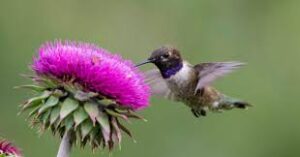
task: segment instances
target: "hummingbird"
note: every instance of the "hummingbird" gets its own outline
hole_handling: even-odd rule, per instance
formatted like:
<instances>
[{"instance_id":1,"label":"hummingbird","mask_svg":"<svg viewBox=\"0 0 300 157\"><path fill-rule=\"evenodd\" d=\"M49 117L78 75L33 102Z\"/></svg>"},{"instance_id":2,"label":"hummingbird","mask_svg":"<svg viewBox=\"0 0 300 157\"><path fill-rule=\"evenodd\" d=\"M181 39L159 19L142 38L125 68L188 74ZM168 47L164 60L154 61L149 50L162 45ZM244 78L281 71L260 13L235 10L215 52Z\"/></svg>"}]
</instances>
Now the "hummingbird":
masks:
<instances>
[{"instance_id":1,"label":"hummingbird","mask_svg":"<svg viewBox=\"0 0 300 157\"><path fill-rule=\"evenodd\" d=\"M220 92L211 85L216 79L222 77L245 64L237 61L223 62L216 62L202 63L194 65L191 64L182 58L179 50L171 46L163 46L153 51L148 59L141 63L136 65L137 67L149 63L153 63L157 68L145 72L146 82L151 86L151 94L154 95L161 96L173 101L181 102L188 106L195 117L206 116L208 111L215 112L221 112L224 110L230 110L235 108L244 109L252 105L244 101L230 97Z\"/></svg>"}]
</instances>

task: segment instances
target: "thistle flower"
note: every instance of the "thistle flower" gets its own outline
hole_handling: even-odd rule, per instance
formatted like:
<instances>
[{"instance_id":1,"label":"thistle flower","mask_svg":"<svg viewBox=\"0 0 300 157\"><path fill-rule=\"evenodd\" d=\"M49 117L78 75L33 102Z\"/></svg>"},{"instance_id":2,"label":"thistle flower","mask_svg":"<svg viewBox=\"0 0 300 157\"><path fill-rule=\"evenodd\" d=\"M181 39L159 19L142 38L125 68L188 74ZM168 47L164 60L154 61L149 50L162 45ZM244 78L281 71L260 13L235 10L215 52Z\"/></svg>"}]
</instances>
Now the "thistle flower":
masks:
<instances>
[{"instance_id":1,"label":"thistle flower","mask_svg":"<svg viewBox=\"0 0 300 157\"><path fill-rule=\"evenodd\" d=\"M147 107L149 94L148 93L148 87L143 82L142 75L138 72L131 61L124 60L118 55L111 54L106 50L90 44L70 42L62 42L58 41L53 43L47 43L39 49L39 58L34 59L33 70L39 75L48 75L53 76L61 80L66 81L66 79L76 79L74 81L85 87L85 90L95 92L112 98L117 101L120 105L134 109L141 109Z\"/></svg>"},{"instance_id":2,"label":"thistle flower","mask_svg":"<svg viewBox=\"0 0 300 157\"><path fill-rule=\"evenodd\" d=\"M112 54L106 50L91 44L85 43L79 43L68 41L57 41L44 44L40 47L38 56L34 59L32 68L36 75L32 77L36 84L22 86L33 90L39 94L28 100L22 107L22 111L27 110L31 110L29 116L32 121L33 126L39 126L40 130L43 131L50 128L54 134L57 134L71 141L68 143L78 143L84 146L88 143L94 148L101 146L106 147L107 145L111 151L115 143L121 143L121 129L131 137L129 130L122 125L119 119L128 120L128 118L134 118L143 119L133 112L145 108L149 105L149 88L144 82L143 75L139 72L131 61L125 60L118 55Z\"/></svg>"},{"instance_id":3,"label":"thistle flower","mask_svg":"<svg viewBox=\"0 0 300 157\"><path fill-rule=\"evenodd\" d=\"M5 140L1 140L0 143L0 157L20 157L22 156L20 150L16 147L14 146L9 142Z\"/></svg>"}]
</instances>

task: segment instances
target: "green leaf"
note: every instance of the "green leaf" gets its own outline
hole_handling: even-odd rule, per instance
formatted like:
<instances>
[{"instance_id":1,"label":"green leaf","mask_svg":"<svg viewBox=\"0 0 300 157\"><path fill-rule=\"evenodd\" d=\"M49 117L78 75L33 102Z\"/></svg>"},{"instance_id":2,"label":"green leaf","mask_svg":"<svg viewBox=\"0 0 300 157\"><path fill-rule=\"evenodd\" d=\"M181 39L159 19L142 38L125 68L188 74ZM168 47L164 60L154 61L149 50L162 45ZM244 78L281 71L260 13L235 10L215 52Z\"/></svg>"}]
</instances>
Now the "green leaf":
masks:
<instances>
[{"instance_id":1,"label":"green leaf","mask_svg":"<svg viewBox=\"0 0 300 157\"><path fill-rule=\"evenodd\" d=\"M128 130L130 129L128 129L123 125L120 123L118 119L116 119L117 124L120 129L125 132L128 136L132 138L133 137L130 131Z\"/></svg>"},{"instance_id":2,"label":"green leaf","mask_svg":"<svg viewBox=\"0 0 300 157\"><path fill-rule=\"evenodd\" d=\"M50 96L46 101L46 103L42 105L38 112L40 114L47 110L48 109L58 104L59 100L60 99L54 96Z\"/></svg>"},{"instance_id":3,"label":"green leaf","mask_svg":"<svg viewBox=\"0 0 300 157\"><path fill-rule=\"evenodd\" d=\"M76 101L70 98L67 98L62 104L62 106L60 112L60 118L61 120L65 118L67 116L72 112L77 109L79 105L78 101Z\"/></svg>"},{"instance_id":4,"label":"green leaf","mask_svg":"<svg viewBox=\"0 0 300 157\"><path fill-rule=\"evenodd\" d=\"M61 107L57 106L53 108L51 112L50 119L50 124L52 124L58 119L60 112L60 108Z\"/></svg>"},{"instance_id":5,"label":"green leaf","mask_svg":"<svg viewBox=\"0 0 300 157\"><path fill-rule=\"evenodd\" d=\"M68 130L69 130L73 127L74 121L72 116L68 116L68 117L64 119L64 123L67 131Z\"/></svg>"},{"instance_id":6,"label":"green leaf","mask_svg":"<svg viewBox=\"0 0 300 157\"><path fill-rule=\"evenodd\" d=\"M105 105L103 106L108 106L113 104L117 104L116 103L114 100L108 99L103 99L99 101L101 102L101 104Z\"/></svg>"},{"instance_id":7,"label":"green leaf","mask_svg":"<svg viewBox=\"0 0 300 157\"><path fill-rule=\"evenodd\" d=\"M106 112L110 115L114 117L119 117L127 121L128 121L128 117L126 115L118 113L114 111L109 109L105 109Z\"/></svg>"},{"instance_id":8,"label":"green leaf","mask_svg":"<svg viewBox=\"0 0 300 157\"><path fill-rule=\"evenodd\" d=\"M91 98L98 96L98 94L93 92L87 92L89 93L85 92L84 92L80 90L79 90L77 91L76 91L74 96L75 98L76 99L80 101L86 101L90 99Z\"/></svg>"},{"instance_id":9,"label":"green leaf","mask_svg":"<svg viewBox=\"0 0 300 157\"><path fill-rule=\"evenodd\" d=\"M34 107L40 104L41 104L42 101L50 96L51 92L49 91L44 91L40 96L34 97L28 100L24 105L22 109L22 111L23 111L32 107Z\"/></svg>"},{"instance_id":10,"label":"green leaf","mask_svg":"<svg viewBox=\"0 0 300 157\"><path fill-rule=\"evenodd\" d=\"M97 139L95 139L99 133L100 129L98 126L94 126L96 127L93 127L92 131L88 134L90 134L90 139L91 145L93 141L97 141Z\"/></svg>"},{"instance_id":11,"label":"green leaf","mask_svg":"<svg viewBox=\"0 0 300 157\"><path fill-rule=\"evenodd\" d=\"M130 110L129 109L128 113L126 113L127 116L133 118L140 119L146 122L148 121L143 117Z\"/></svg>"},{"instance_id":12,"label":"green leaf","mask_svg":"<svg viewBox=\"0 0 300 157\"><path fill-rule=\"evenodd\" d=\"M51 113L51 110L48 110L48 111L44 113L40 116L40 119L44 125L45 124L48 122L49 117Z\"/></svg>"},{"instance_id":13,"label":"green leaf","mask_svg":"<svg viewBox=\"0 0 300 157\"><path fill-rule=\"evenodd\" d=\"M39 81L40 81L48 87L50 88L54 88L58 86L50 79L45 78L41 77L40 76Z\"/></svg>"},{"instance_id":14,"label":"green leaf","mask_svg":"<svg viewBox=\"0 0 300 157\"><path fill-rule=\"evenodd\" d=\"M59 89L55 89L52 94L54 96L59 97L63 97L67 95L68 94Z\"/></svg>"},{"instance_id":15,"label":"green leaf","mask_svg":"<svg viewBox=\"0 0 300 157\"><path fill-rule=\"evenodd\" d=\"M81 125L81 137L83 141L85 137L90 133L93 128L93 125L91 121L89 120L84 121Z\"/></svg>"},{"instance_id":16,"label":"green leaf","mask_svg":"<svg viewBox=\"0 0 300 157\"><path fill-rule=\"evenodd\" d=\"M81 107L80 107L74 112L73 117L74 115L75 127L76 127L90 116L86 113L86 111Z\"/></svg>"},{"instance_id":17,"label":"green leaf","mask_svg":"<svg viewBox=\"0 0 300 157\"><path fill-rule=\"evenodd\" d=\"M45 90L46 88L41 86L35 85L20 85L22 86L17 86L14 88L18 88L16 89L21 88L25 88L30 89L37 92L41 92Z\"/></svg>"},{"instance_id":18,"label":"green leaf","mask_svg":"<svg viewBox=\"0 0 300 157\"><path fill-rule=\"evenodd\" d=\"M114 116L111 120L111 121L114 131L116 135L117 140L120 148L121 150L121 139L122 141L121 131L115 117Z\"/></svg>"},{"instance_id":19,"label":"green leaf","mask_svg":"<svg viewBox=\"0 0 300 157\"><path fill-rule=\"evenodd\" d=\"M84 105L84 108L86 112L87 112L93 122L94 126L96 122L96 117L98 116L99 112L98 105L95 103L90 102L86 102Z\"/></svg>"},{"instance_id":20,"label":"green leaf","mask_svg":"<svg viewBox=\"0 0 300 157\"><path fill-rule=\"evenodd\" d=\"M109 119L108 115L102 112L99 112L98 116L96 118L97 121L100 125L102 129L101 130L105 141L105 145L109 144L108 143L109 140L110 142L110 135L111 131L110 126Z\"/></svg>"},{"instance_id":21,"label":"green leaf","mask_svg":"<svg viewBox=\"0 0 300 157\"><path fill-rule=\"evenodd\" d=\"M76 130L75 133L76 140L80 141L82 139L81 136L81 131L80 130ZM80 142L79 141L79 143L80 143Z\"/></svg>"},{"instance_id":22,"label":"green leaf","mask_svg":"<svg viewBox=\"0 0 300 157\"><path fill-rule=\"evenodd\" d=\"M73 86L75 85L70 85L69 83L65 83L63 86L63 87L67 92L72 93L76 93L77 89Z\"/></svg>"},{"instance_id":23,"label":"green leaf","mask_svg":"<svg viewBox=\"0 0 300 157\"><path fill-rule=\"evenodd\" d=\"M28 118L32 117L33 115L37 113L40 107L41 106L36 106L36 107L32 109L28 116Z\"/></svg>"},{"instance_id":24,"label":"green leaf","mask_svg":"<svg viewBox=\"0 0 300 157\"><path fill-rule=\"evenodd\" d=\"M80 143L81 147L84 148L89 139L88 137L84 138L83 138Z\"/></svg>"}]
</instances>

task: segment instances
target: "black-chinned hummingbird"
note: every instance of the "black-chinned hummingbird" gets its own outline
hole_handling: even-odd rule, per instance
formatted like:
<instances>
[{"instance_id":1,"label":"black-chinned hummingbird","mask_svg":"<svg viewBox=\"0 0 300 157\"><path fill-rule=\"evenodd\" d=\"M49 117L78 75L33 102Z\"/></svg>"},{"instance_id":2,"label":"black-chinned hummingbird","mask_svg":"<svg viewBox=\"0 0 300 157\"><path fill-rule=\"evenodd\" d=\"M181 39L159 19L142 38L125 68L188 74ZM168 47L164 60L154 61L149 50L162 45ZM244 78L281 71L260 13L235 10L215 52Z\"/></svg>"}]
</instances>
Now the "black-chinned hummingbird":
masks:
<instances>
[{"instance_id":1,"label":"black-chinned hummingbird","mask_svg":"<svg viewBox=\"0 0 300 157\"><path fill-rule=\"evenodd\" d=\"M236 61L228 62L221 62L201 63L194 66L182 59L179 50L171 46L164 46L153 51L150 57L145 61L135 66L140 66L149 63L155 64L158 69L149 70L145 73L146 77L146 81L151 87L152 94L165 97L171 100L182 102L191 108L192 113L197 117L206 115L207 111L218 112L235 108L245 109L251 105L244 101L226 96L211 86L211 83L216 79L238 68L244 64Z\"/></svg>"}]
</instances>

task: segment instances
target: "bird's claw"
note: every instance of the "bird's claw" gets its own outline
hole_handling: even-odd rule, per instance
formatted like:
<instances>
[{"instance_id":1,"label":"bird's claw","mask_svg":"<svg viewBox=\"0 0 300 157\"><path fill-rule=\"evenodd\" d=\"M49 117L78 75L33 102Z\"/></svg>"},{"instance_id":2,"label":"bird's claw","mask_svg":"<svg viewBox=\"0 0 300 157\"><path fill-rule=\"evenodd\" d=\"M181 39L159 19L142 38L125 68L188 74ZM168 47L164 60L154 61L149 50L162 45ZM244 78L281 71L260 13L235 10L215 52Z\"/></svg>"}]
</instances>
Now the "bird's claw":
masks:
<instances>
[{"instance_id":1,"label":"bird's claw","mask_svg":"<svg viewBox=\"0 0 300 157\"><path fill-rule=\"evenodd\" d=\"M193 113L195 117L199 118L201 116L206 116L206 111L203 109L198 110L200 109L196 110L198 109L191 109L192 114Z\"/></svg>"}]
</instances>

